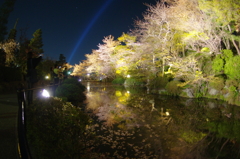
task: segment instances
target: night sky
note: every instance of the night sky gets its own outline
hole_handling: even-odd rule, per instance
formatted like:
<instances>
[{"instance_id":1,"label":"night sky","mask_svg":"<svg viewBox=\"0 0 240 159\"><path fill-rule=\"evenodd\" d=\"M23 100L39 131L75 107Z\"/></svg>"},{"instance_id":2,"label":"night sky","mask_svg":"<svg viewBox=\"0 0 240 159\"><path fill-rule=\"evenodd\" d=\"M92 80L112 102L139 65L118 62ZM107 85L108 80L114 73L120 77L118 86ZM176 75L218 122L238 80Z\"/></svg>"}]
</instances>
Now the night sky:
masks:
<instances>
[{"instance_id":1,"label":"night sky","mask_svg":"<svg viewBox=\"0 0 240 159\"><path fill-rule=\"evenodd\" d=\"M147 7L144 3L156 5L156 0L17 0L13 12L11 12L8 22L8 29L10 30L14 25L17 19L19 19L17 24L18 36L19 36L21 30L26 30L26 34L27 38L31 39L34 32L38 29L42 29L43 35L42 35L44 46L43 45L44 53L44 58L48 57L54 60L58 60L60 53L64 55L69 63L73 65L76 64L85 59L85 54L90 54L93 49L98 49L97 45L102 42L103 38L109 35L113 35L115 39L122 35L123 32L127 33L132 27L133 29L134 20L138 19L142 19L142 14L146 11ZM3 0L0 0L2 5Z\"/></svg>"}]
</instances>

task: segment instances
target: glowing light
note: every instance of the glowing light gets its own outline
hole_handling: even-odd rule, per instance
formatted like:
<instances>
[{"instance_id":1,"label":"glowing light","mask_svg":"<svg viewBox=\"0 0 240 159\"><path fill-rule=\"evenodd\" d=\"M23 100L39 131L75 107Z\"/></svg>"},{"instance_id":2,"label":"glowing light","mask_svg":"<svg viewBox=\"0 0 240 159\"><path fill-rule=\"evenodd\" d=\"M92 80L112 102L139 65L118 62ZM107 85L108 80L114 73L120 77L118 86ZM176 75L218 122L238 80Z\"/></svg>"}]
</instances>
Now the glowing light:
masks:
<instances>
[{"instance_id":1,"label":"glowing light","mask_svg":"<svg viewBox=\"0 0 240 159\"><path fill-rule=\"evenodd\" d=\"M87 82L87 91L90 92L90 84L91 83Z\"/></svg>"},{"instance_id":2,"label":"glowing light","mask_svg":"<svg viewBox=\"0 0 240 159\"><path fill-rule=\"evenodd\" d=\"M110 4L113 0L109 0L105 2L93 18L90 22L89 24L84 31L80 37L73 50L72 53L71 52L68 62L69 60L69 64L76 51L85 37L88 33L94 24L103 12Z\"/></svg>"},{"instance_id":3,"label":"glowing light","mask_svg":"<svg viewBox=\"0 0 240 159\"><path fill-rule=\"evenodd\" d=\"M45 76L46 79L49 79L49 76Z\"/></svg>"},{"instance_id":4,"label":"glowing light","mask_svg":"<svg viewBox=\"0 0 240 159\"><path fill-rule=\"evenodd\" d=\"M44 89L42 92L42 96L45 97L50 97L50 95L48 91Z\"/></svg>"},{"instance_id":5,"label":"glowing light","mask_svg":"<svg viewBox=\"0 0 240 159\"><path fill-rule=\"evenodd\" d=\"M130 78L132 76L128 75L127 74L127 78Z\"/></svg>"},{"instance_id":6,"label":"glowing light","mask_svg":"<svg viewBox=\"0 0 240 159\"><path fill-rule=\"evenodd\" d=\"M170 115L169 112L166 112L166 116L169 116Z\"/></svg>"}]
</instances>

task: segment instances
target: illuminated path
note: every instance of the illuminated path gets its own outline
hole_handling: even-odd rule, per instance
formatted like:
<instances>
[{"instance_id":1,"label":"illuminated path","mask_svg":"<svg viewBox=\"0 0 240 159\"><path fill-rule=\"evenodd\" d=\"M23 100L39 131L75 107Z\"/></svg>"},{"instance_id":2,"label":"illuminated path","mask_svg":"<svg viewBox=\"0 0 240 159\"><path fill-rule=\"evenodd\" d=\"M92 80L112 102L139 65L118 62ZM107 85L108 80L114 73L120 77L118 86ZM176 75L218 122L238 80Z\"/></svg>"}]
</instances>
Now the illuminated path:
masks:
<instances>
[{"instance_id":1,"label":"illuminated path","mask_svg":"<svg viewBox=\"0 0 240 159\"><path fill-rule=\"evenodd\" d=\"M88 33L96 21L107 7L108 7L113 0L107 0L102 6L95 16L94 17L86 28L83 33L80 37L73 50L70 55L69 60L68 58L68 62L69 64L75 54L82 41L83 41L85 37Z\"/></svg>"}]
</instances>

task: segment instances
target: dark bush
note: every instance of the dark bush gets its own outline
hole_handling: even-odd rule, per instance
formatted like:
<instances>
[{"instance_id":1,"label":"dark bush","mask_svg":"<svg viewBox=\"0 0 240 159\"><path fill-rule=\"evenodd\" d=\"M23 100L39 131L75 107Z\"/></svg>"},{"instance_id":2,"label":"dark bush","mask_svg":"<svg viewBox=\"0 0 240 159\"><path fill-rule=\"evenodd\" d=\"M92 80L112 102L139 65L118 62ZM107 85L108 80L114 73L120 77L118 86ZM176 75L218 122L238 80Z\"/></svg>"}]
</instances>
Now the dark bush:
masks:
<instances>
[{"instance_id":1,"label":"dark bush","mask_svg":"<svg viewBox=\"0 0 240 159\"><path fill-rule=\"evenodd\" d=\"M56 90L56 96L61 98L66 98L67 100L68 101L72 103L73 105L78 106L78 104L83 102L86 98L85 93L84 95L85 87L84 85L83 85L75 79L74 78L72 79L66 79Z\"/></svg>"},{"instance_id":2,"label":"dark bush","mask_svg":"<svg viewBox=\"0 0 240 159\"><path fill-rule=\"evenodd\" d=\"M174 96L178 96L180 93L181 88L178 86L181 82L176 80L172 80L174 81L170 81L169 84L168 82L165 88L167 90L168 94Z\"/></svg>"},{"instance_id":3,"label":"dark bush","mask_svg":"<svg viewBox=\"0 0 240 159\"><path fill-rule=\"evenodd\" d=\"M82 91L83 93L86 89L86 87L79 82L76 78L70 78L65 80L64 79L63 84L72 84L78 86Z\"/></svg>"},{"instance_id":4,"label":"dark bush","mask_svg":"<svg viewBox=\"0 0 240 159\"><path fill-rule=\"evenodd\" d=\"M46 158L56 158L60 159L71 158L80 158L84 154L86 149L86 145L90 146L94 135L90 128L91 119L79 108L74 106L68 102L64 102L60 99L55 97L51 97L46 99L38 99L34 101L33 105L27 108L27 115L28 119L27 128L27 135L29 143L30 150L33 158L39 159Z\"/></svg>"},{"instance_id":5,"label":"dark bush","mask_svg":"<svg viewBox=\"0 0 240 159\"><path fill-rule=\"evenodd\" d=\"M126 79L124 84L129 85L144 85L145 83L144 84L143 80L135 78L128 78Z\"/></svg>"},{"instance_id":6,"label":"dark bush","mask_svg":"<svg viewBox=\"0 0 240 159\"><path fill-rule=\"evenodd\" d=\"M169 82L169 78L165 75L166 76L161 77L163 76L159 76L151 80L150 84L149 85L150 88L155 88L160 89L161 88L165 88L168 82Z\"/></svg>"},{"instance_id":7,"label":"dark bush","mask_svg":"<svg viewBox=\"0 0 240 159\"><path fill-rule=\"evenodd\" d=\"M120 77L117 78L112 81L113 84L124 84L125 80L124 78Z\"/></svg>"},{"instance_id":8,"label":"dark bush","mask_svg":"<svg viewBox=\"0 0 240 159\"><path fill-rule=\"evenodd\" d=\"M0 66L0 73L1 71L0 78L0 82L8 82L17 81L21 81L22 76L21 73L20 68L15 68Z\"/></svg>"}]
</instances>

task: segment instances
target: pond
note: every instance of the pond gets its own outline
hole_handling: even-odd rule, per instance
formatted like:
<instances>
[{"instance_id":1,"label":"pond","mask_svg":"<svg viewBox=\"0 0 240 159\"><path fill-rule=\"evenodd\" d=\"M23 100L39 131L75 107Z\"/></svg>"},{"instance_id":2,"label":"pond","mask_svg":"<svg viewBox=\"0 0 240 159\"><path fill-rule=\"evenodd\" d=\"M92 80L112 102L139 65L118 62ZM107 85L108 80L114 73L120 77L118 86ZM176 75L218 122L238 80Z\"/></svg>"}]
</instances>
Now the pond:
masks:
<instances>
[{"instance_id":1,"label":"pond","mask_svg":"<svg viewBox=\"0 0 240 159\"><path fill-rule=\"evenodd\" d=\"M93 117L95 126L94 130L99 139L98 151L114 158L124 158L181 159L210 159L215 158L230 159L240 158L240 107L229 105L225 102L219 100L209 99L195 99L179 98L149 93L148 89L139 87L131 88L102 83L92 82L83 82L87 89L86 93L87 97L86 111Z\"/></svg>"}]
</instances>

